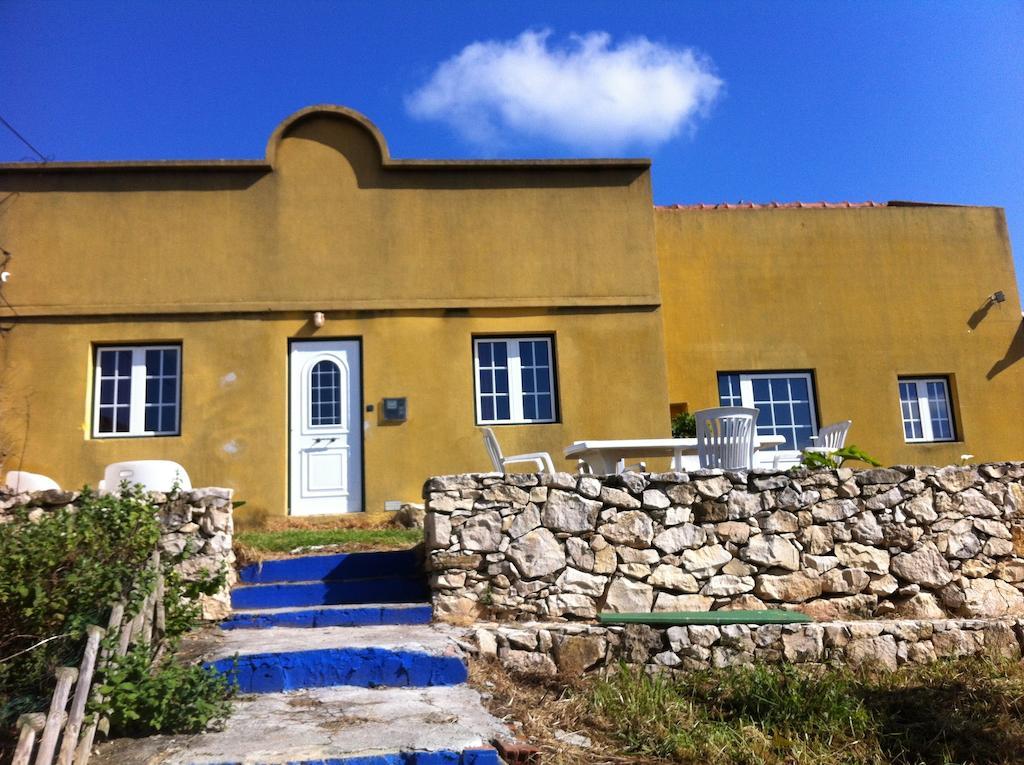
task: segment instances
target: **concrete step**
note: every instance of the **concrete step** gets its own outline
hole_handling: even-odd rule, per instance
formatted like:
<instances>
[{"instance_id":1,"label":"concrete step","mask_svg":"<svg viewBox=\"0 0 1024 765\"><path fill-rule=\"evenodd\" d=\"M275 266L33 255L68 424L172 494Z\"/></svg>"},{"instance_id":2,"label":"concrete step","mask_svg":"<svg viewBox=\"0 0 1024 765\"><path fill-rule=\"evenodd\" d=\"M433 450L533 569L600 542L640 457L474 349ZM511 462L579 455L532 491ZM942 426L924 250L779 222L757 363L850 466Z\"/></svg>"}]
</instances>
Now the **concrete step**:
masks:
<instances>
[{"instance_id":1,"label":"concrete step","mask_svg":"<svg viewBox=\"0 0 1024 765\"><path fill-rule=\"evenodd\" d=\"M207 665L233 678L242 693L273 693L297 689L349 685L365 687L422 687L455 685L465 682L468 674L461 651L453 639L457 633L437 625L420 625L414 631L403 625L368 627L327 627L314 630L295 628L278 628L267 630L220 630L215 639L216 646L203 657Z\"/></svg>"},{"instance_id":2,"label":"concrete step","mask_svg":"<svg viewBox=\"0 0 1024 765\"><path fill-rule=\"evenodd\" d=\"M286 582L302 582L318 580L334 580L423 576L422 553L416 549L406 550L306 556L277 560L272 560L246 566L239 571L239 581L244 584L260 584Z\"/></svg>"},{"instance_id":3,"label":"concrete step","mask_svg":"<svg viewBox=\"0 0 1024 765\"><path fill-rule=\"evenodd\" d=\"M223 731L184 736L163 736L115 740L103 744L90 762L99 765L143 765L150 762L165 765L208 765L223 763L279 765L286 763L333 763L354 765L498 765L500 761L493 749L485 748L495 738L511 738L509 729L483 709L478 692L465 686L412 689L338 687L239 698Z\"/></svg>"},{"instance_id":4,"label":"concrete step","mask_svg":"<svg viewBox=\"0 0 1024 765\"><path fill-rule=\"evenodd\" d=\"M429 599L429 592L424 576L418 575L409 577L400 577L335 580L321 580L285 583L244 585L233 589L231 595L232 607L238 609L265 609L327 605L392 603L425 601Z\"/></svg>"},{"instance_id":5,"label":"concrete step","mask_svg":"<svg viewBox=\"0 0 1024 765\"><path fill-rule=\"evenodd\" d=\"M432 618L432 608L429 603L397 603L393 604L341 605L322 606L311 608L299 607L257 610L238 610L220 624L222 629L265 629L277 627L314 628L333 626L347 627L392 624L429 624Z\"/></svg>"}]
</instances>

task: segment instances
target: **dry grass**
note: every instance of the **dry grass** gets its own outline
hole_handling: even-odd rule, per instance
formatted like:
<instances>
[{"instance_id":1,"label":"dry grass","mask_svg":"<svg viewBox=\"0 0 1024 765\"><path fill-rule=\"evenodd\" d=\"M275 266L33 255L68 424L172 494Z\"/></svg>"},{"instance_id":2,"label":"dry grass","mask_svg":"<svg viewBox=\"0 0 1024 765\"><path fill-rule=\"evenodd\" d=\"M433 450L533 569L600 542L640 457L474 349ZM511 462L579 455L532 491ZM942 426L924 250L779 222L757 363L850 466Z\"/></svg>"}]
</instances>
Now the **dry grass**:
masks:
<instances>
[{"instance_id":1,"label":"dry grass","mask_svg":"<svg viewBox=\"0 0 1024 765\"><path fill-rule=\"evenodd\" d=\"M783 665L694 672L674 679L619 669L606 676L570 679L511 676L493 662L476 662L469 681L487 695L491 712L514 723L518 739L539 748L544 765L624 765L672 763L711 765L944 765L955 762L973 765L1010 765L1024 762L1024 662L964 659L877 675L827 668L809 669ZM584 734L593 743L587 750L568 745L556 737L556 731Z\"/></svg>"},{"instance_id":2,"label":"dry grass","mask_svg":"<svg viewBox=\"0 0 1024 765\"><path fill-rule=\"evenodd\" d=\"M518 741L524 741L538 748L542 765L628 765L653 764L666 761L624 754L621 745L606 731L596 729L590 725L588 705L585 690L587 685L580 682L580 678L550 678L518 675L513 677L494 660L471 661L469 682L485 696L487 706L492 714L509 722ZM592 746L585 749L570 745L556 738L555 731L580 734L590 738Z\"/></svg>"}]
</instances>

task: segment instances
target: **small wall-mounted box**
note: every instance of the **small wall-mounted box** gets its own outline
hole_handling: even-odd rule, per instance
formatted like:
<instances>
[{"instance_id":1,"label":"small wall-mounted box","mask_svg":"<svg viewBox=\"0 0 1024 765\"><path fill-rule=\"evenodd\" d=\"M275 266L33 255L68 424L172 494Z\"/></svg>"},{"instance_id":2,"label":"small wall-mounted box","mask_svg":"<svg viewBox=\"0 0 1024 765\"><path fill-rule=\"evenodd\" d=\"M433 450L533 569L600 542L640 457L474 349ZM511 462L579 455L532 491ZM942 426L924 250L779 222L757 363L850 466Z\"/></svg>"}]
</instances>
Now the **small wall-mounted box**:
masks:
<instances>
[{"instance_id":1,"label":"small wall-mounted box","mask_svg":"<svg viewBox=\"0 0 1024 765\"><path fill-rule=\"evenodd\" d=\"M381 421L387 423L394 423L405 422L407 419L407 397L397 397L395 398L384 398L382 402L381 412L380 410Z\"/></svg>"}]
</instances>

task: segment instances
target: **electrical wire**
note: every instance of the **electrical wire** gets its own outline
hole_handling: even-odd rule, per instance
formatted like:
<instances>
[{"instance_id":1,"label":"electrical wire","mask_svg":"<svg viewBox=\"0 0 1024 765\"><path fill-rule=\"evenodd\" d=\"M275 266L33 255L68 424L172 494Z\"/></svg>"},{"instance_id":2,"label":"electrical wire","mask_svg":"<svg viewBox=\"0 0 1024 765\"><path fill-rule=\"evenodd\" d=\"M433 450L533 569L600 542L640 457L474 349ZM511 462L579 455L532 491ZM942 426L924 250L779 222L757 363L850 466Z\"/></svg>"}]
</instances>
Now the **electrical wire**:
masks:
<instances>
[{"instance_id":1,"label":"electrical wire","mask_svg":"<svg viewBox=\"0 0 1024 765\"><path fill-rule=\"evenodd\" d=\"M1 115L0 116L0 123L4 126L34 153L38 156L41 162L45 163L50 160L38 150Z\"/></svg>"}]
</instances>

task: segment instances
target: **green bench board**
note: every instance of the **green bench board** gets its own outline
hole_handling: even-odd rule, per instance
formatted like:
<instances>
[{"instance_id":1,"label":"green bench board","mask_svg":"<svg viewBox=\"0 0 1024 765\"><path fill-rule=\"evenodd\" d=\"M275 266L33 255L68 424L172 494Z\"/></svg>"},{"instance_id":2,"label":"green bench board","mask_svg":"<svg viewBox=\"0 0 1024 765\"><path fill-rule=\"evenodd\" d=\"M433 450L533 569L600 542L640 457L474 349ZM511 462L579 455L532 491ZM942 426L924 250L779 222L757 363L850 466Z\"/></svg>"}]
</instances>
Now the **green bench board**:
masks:
<instances>
[{"instance_id":1,"label":"green bench board","mask_svg":"<svg viewBox=\"0 0 1024 765\"><path fill-rule=\"evenodd\" d=\"M689 625L754 624L776 624L805 623L814 621L808 615L798 612L778 610L734 610L732 611L632 613L622 613L602 612L599 616L599 622L603 624L644 624L656 626Z\"/></svg>"}]
</instances>

